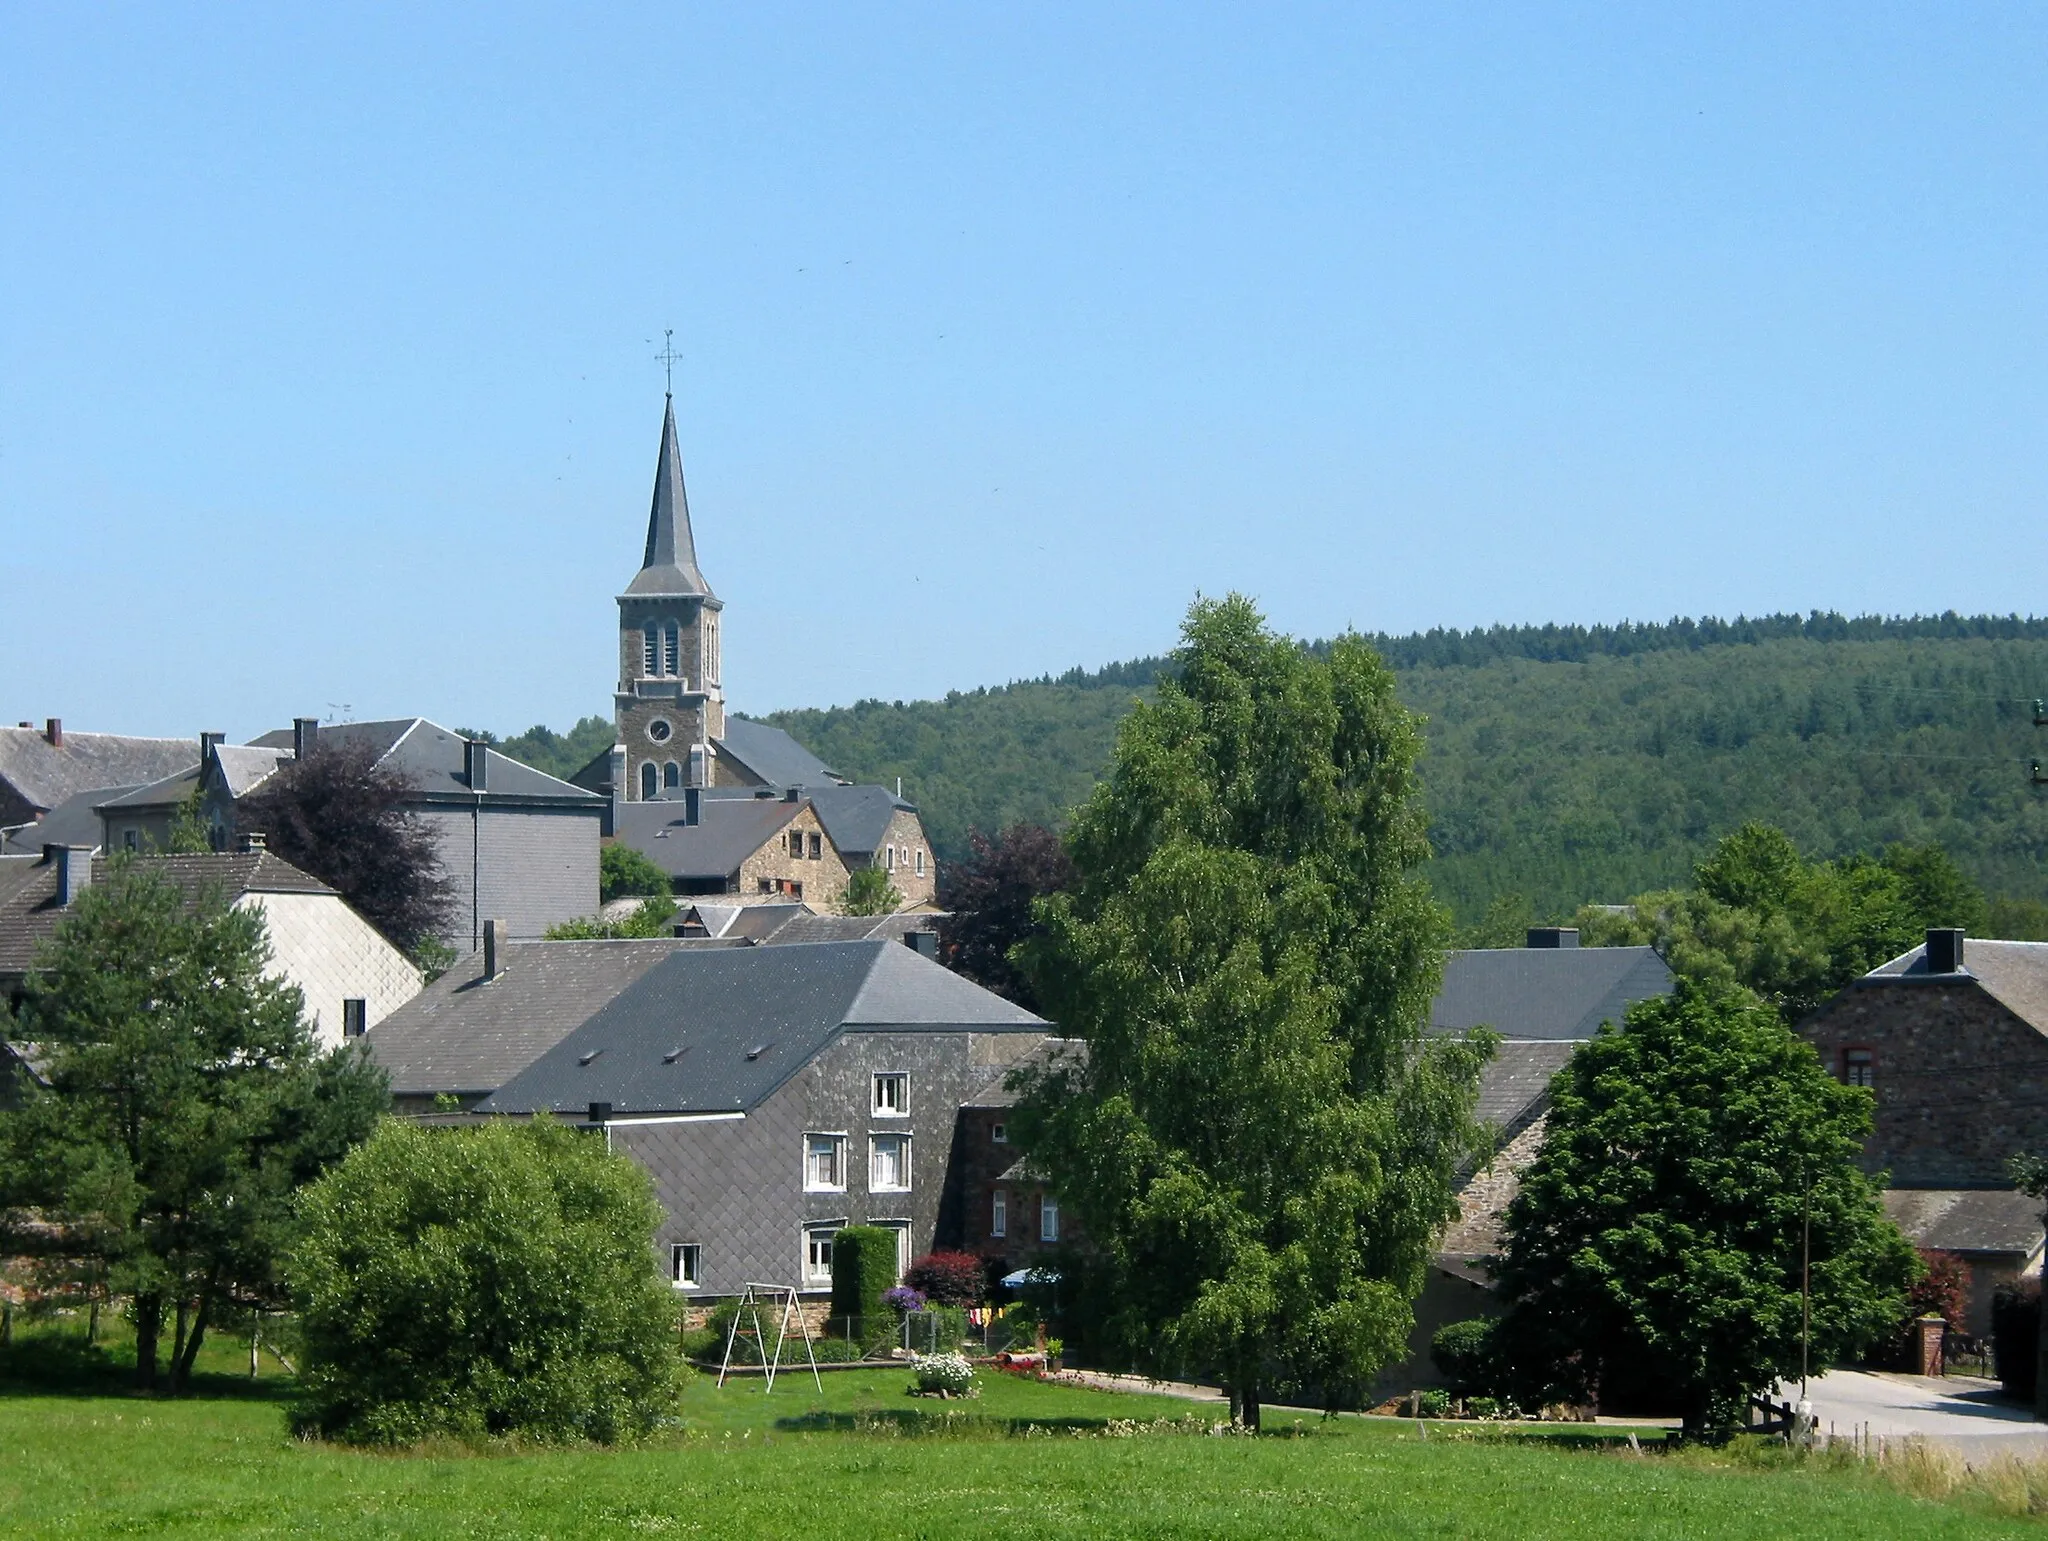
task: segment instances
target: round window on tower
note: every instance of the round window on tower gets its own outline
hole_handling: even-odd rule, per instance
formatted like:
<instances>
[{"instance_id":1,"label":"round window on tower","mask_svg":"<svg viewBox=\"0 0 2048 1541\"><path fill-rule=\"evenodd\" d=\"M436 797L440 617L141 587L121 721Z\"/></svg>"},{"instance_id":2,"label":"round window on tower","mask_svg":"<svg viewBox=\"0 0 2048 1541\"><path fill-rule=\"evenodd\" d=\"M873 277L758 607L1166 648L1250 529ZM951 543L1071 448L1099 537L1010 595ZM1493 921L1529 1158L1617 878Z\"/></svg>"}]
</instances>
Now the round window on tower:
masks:
<instances>
[{"instance_id":1,"label":"round window on tower","mask_svg":"<svg viewBox=\"0 0 2048 1541\"><path fill-rule=\"evenodd\" d=\"M649 723L646 729L647 737L657 744L666 742L671 738L673 731L671 723L664 719L657 718Z\"/></svg>"}]
</instances>

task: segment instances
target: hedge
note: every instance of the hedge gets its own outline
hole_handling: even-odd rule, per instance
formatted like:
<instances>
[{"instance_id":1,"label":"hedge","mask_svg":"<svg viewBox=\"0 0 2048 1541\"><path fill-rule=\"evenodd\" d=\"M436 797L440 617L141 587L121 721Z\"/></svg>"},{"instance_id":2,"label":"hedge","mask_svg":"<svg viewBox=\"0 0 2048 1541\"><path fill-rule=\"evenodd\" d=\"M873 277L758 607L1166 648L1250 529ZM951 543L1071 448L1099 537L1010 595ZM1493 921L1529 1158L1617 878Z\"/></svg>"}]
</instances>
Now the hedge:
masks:
<instances>
[{"instance_id":1,"label":"hedge","mask_svg":"<svg viewBox=\"0 0 2048 1541\"><path fill-rule=\"evenodd\" d=\"M866 1336L892 1336L897 1317L882 1304L882 1295L897 1284L898 1236L894 1230L867 1226L848 1226L837 1231L833 1238L833 1279L831 1313L834 1317L857 1317L868 1323Z\"/></svg>"}]
</instances>

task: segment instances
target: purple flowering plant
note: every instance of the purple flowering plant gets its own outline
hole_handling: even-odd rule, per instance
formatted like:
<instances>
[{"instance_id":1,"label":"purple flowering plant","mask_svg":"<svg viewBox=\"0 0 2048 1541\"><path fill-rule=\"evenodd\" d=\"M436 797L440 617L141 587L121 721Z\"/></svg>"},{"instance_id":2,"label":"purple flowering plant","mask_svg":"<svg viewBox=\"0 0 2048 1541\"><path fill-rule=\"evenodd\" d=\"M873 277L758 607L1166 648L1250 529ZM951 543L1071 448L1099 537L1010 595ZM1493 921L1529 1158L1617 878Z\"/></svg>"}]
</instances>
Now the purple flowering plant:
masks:
<instances>
[{"instance_id":1,"label":"purple flowering plant","mask_svg":"<svg viewBox=\"0 0 2048 1541\"><path fill-rule=\"evenodd\" d=\"M927 1297L922 1291L908 1286L898 1286L887 1291L881 1296L883 1304L905 1315L923 1311L927 1303Z\"/></svg>"}]
</instances>

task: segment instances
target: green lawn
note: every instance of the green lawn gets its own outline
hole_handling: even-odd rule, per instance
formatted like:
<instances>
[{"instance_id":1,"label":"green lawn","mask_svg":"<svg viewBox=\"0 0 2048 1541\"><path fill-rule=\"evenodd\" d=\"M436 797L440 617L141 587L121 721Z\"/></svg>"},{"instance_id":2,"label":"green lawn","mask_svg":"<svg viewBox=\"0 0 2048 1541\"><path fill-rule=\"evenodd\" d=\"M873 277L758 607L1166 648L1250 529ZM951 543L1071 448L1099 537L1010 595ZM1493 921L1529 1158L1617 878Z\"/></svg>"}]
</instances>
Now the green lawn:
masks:
<instances>
[{"instance_id":1,"label":"green lawn","mask_svg":"<svg viewBox=\"0 0 2048 1541\"><path fill-rule=\"evenodd\" d=\"M1444 1425L1418 1441L1414 1425L1390 1420L1301 1418L1301 1437L1219 1438L1187 1433L1112 1434L1108 1421L1214 1416L1188 1403L983 1376L983 1396L961 1404L908 1398L899 1371L828 1373L822 1398L804 1375L765 1395L758 1379L688 1388L680 1431L651 1449L387 1456L294 1443L284 1433L285 1377L270 1375L253 1387L225 1372L246 1367L246 1348L229 1340L213 1348L205 1395L175 1404L93 1389L65 1394L27 1387L0 1361L0 1536L180 1534L195 1536L714 1536L872 1541L878 1537L1441 1537L1978 1536L2036 1534L2039 1523L1998 1518L1975 1506L1915 1501L1860 1473L1744 1469L1561 1447L1545 1440L1460 1438Z\"/></svg>"}]
</instances>

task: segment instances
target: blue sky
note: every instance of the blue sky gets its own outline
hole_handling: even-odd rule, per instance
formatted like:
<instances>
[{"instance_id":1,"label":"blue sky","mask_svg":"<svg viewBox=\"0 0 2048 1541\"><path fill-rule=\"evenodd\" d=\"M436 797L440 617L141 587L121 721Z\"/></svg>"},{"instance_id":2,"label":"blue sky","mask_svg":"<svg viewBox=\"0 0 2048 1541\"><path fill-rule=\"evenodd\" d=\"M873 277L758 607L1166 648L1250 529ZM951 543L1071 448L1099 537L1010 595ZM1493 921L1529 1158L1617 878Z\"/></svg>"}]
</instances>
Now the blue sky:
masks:
<instances>
[{"instance_id":1,"label":"blue sky","mask_svg":"<svg viewBox=\"0 0 2048 1541\"><path fill-rule=\"evenodd\" d=\"M678 405L702 566L727 605L728 695L741 710L919 696L1164 649L1195 592L1250 591L1293 633L1793 609L2042 611L2048 14L2041 6L1925 7L805 6L51 6L15 3L0 24L0 716L142 732L251 734L302 713L409 714L507 731L609 709L614 595L637 567L661 412L660 332L676 328Z\"/></svg>"}]
</instances>

